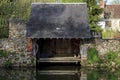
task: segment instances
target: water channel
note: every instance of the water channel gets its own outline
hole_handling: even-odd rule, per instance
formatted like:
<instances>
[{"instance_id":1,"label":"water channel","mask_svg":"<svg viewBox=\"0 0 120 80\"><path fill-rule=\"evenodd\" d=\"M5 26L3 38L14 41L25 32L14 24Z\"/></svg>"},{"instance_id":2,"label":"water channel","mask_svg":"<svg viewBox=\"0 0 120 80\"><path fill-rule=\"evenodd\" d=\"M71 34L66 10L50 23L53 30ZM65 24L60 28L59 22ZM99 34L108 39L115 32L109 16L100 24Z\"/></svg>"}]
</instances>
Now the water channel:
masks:
<instances>
[{"instance_id":1,"label":"water channel","mask_svg":"<svg viewBox=\"0 0 120 80\"><path fill-rule=\"evenodd\" d=\"M30 68L22 68L20 69L16 68L12 69L8 69L0 68L0 80L120 80L120 70L113 70L115 69L108 71L110 70L100 69L93 69L85 68L81 68L78 66L49 66L45 67L41 67L40 69Z\"/></svg>"}]
</instances>

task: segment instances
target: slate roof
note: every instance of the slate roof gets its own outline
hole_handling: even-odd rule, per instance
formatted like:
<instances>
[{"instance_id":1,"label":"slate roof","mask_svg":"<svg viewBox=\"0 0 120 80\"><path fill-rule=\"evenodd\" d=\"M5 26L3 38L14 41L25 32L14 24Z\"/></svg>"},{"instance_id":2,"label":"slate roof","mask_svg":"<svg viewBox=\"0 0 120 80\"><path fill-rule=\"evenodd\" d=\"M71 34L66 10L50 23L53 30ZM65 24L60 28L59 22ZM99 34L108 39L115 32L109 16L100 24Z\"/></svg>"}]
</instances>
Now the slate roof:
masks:
<instances>
[{"instance_id":1,"label":"slate roof","mask_svg":"<svg viewBox=\"0 0 120 80\"><path fill-rule=\"evenodd\" d=\"M120 18L120 5L106 5L105 8L105 12L107 16L107 18L111 18L109 19L114 18L112 19L116 18L116 19Z\"/></svg>"},{"instance_id":2,"label":"slate roof","mask_svg":"<svg viewBox=\"0 0 120 80\"><path fill-rule=\"evenodd\" d=\"M87 7L86 3L63 3L65 4L61 3L33 3L32 5L31 12L29 20L27 24L27 33L26 37L31 38L91 38L91 36L88 22L88 18Z\"/></svg>"}]
</instances>

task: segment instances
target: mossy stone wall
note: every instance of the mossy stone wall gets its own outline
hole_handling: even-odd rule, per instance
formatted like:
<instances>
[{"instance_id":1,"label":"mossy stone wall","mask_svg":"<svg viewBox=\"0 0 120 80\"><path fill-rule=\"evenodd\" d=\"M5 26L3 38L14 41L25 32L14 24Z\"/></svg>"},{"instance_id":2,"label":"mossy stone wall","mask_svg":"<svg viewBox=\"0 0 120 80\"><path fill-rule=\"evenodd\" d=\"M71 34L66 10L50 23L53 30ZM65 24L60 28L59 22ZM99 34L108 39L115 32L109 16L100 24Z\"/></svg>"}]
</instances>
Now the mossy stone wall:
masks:
<instances>
[{"instance_id":1,"label":"mossy stone wall","mask_svg":"<svg viewBox=\"0 0 120 80\"><path fill-rule=\"evenodd\" d=\"M0 60L1 64L0 65L7 65L9 64L13 66L35 66L36 63L35 56L32 55L32 52L27 52L27 41L28 39L26 37L26 21L22 20L9 20L9 36L8 38L0 39L0 50L8 51L9 52L8 56L5 57L5 56L2 57L1 55Z\"/></svg>"}]
</instances>

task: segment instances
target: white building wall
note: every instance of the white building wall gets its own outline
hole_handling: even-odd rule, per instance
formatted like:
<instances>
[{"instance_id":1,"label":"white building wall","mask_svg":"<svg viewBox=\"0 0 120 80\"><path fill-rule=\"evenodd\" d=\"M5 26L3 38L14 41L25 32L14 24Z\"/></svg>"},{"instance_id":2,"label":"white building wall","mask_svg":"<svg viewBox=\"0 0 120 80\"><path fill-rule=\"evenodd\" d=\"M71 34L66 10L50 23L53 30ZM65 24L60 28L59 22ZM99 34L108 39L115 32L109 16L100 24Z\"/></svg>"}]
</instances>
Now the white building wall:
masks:
<instances>
[{"instance_id":1,"label":"white building wall","mask_svg":"<svg viewBox=\"0 0 120 80\"><path fill-rule=\"evenodd\" d=\"M107 27L108 30L108 26L106 26L106 22L109 21L111 21L111 26L109 26L109 29L113 31L119 31L120 33L120 19L108 19L98 22L98 24L101 28L101 30L102 28L104 32L105 31Z\"/></svg>"},{"instance_id":2,"label":"white building wall","mask_svg":"<svg viewBox=\"0 0 120 80\"><path fill-rule=\"evenodd\" d=\"M111 22L111 29L114 31L120 31L120 19L112 19Z\"/></svg>"}]
</instances>

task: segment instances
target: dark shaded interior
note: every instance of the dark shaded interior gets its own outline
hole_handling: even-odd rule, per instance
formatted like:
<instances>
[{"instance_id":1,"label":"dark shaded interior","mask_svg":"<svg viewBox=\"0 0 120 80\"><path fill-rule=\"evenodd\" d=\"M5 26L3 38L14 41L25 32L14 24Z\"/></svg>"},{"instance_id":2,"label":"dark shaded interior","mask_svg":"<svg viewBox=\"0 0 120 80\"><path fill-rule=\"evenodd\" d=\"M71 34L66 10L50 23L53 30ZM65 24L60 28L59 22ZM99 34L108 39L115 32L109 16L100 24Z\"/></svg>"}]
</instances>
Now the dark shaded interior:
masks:
<instances>
[{"instance_id":1,"label":"dark shaded interior","mask_svg":"<svg viewBox=\"0 0 120 80\"><path fill-rule=\"evenodd\" d=\"M79 49L81 48L79 48L80 44L80 39L61 39L63 38L57 39L56 38L52 39L48 38L46 39L41 38L36 41L36 42L39 48L38 47L38 51L36 57L39 58L44 58L59 57L71 57L78 56L80 51Z\"/></svg>"}]
</instances>

